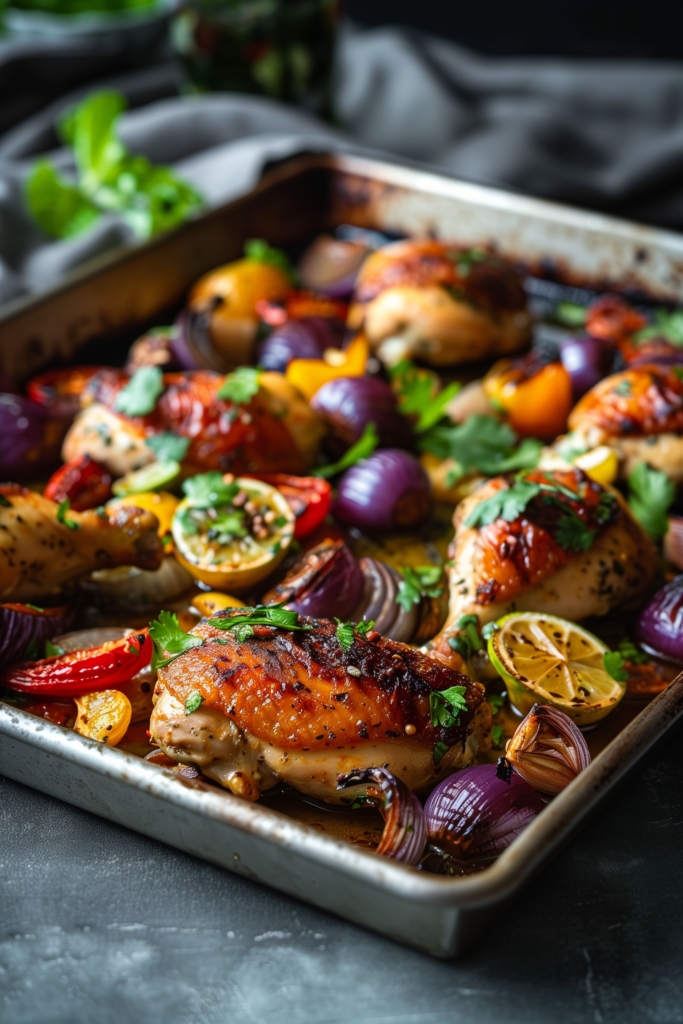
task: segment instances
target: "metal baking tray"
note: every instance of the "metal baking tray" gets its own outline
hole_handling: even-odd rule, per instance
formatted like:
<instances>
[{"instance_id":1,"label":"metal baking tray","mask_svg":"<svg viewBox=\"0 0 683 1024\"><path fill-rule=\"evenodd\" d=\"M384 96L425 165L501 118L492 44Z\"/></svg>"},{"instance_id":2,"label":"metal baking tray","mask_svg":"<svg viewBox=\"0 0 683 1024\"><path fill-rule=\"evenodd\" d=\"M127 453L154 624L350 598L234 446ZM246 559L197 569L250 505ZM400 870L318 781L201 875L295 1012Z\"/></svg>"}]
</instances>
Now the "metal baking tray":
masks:
<instances>
[{"instance_id":1,"label":"metal baking tray","mask_svg":"<svg viewBox=\"0 0 683 1024\"><path fill-rule=\"evenodd\" d=\"M339 156L314 156L294 159L268 171L252 193L157 240L98 259L37 298L22 299L0 310L0 369L21 379L56 361L73 359L93 339L115 339L171 316L195 278L215 266L240 255L245 238L262 236L278 246L297 246L321 230L343 223L412 235L434 234L468 245L490 244L530 270L538 296L560 283L589 291L609 288L663 302L683 301L683 237L608 217L363 158ZM586 819L683 712L683 674L638 713L565 791L556 797L498 860L477 875L449 878L407 868L321 831L264 804L247 803L207 783L178 776L122 751L109 748L0 702L0 773L32 787L350 919L418 949L444 957L461 953Z\"/></svg>"}]
</instances>

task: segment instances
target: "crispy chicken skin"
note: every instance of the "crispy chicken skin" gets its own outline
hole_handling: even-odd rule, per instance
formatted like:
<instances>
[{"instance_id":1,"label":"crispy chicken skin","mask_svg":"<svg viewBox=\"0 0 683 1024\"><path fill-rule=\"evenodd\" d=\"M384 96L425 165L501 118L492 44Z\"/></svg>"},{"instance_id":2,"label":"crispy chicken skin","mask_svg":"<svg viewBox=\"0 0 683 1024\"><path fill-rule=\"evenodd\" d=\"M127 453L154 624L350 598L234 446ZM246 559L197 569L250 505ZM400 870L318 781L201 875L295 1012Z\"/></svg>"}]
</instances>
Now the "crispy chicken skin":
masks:
<instances>
[{"instance_id":1,"label":"crispy chicken skin","mask_svg":"<svg viewBox=\"0 0 683 1024\"><path fill-rule=\"evenodd\" d=\"M590 448L605 444L613 448L620 459L620 475L626 479L638 462L644 462L667 473L677 484L683 482L683 382L672 368L651 364L629 369L602 380L577 403L569 418L569 428Z\"/></svg>"},{"instance_id":2,"label":"crispy chicken skin","mask_svg":"<svg viewBox=\"0 0 683 1024\"><path fill-rule=\"evenodd\" d=\"M183 465L188 475L214 470L225 472L304 472L314 459L324 431L322 422L297 391L280 373L262 373L260 390L247 404L240 406L218 398L217 393L225 378L209 371L164 374L165 389L152 413L143 417L129 417L115 410L116 397L130 379L123 370L105 369L93 377L83 398L84 407L67 434L62 453L65 461L86 453L119 477L154 461L154 453L145 443L147 437L168 430L191 440Z\"/></svg>"},{"instance_id":3,"label":"crispy chicken skin","mask_svg":"<svg viewBox=\"0 0 683 1024\"><path fill-rule=\"evenodd\" d=\"M389 364L405 357L418 357L435 366L454 365L489 356L509 354L522 348L529 341L531 324L520 279L510 264L476 250L457 249L448 243L432 240L407 240L387 245L368 258L361 269L353 302L349 312L349 325L357 329L363 326L371 345Z\"/></svg>"},{"instance_id":4,"label":"crispy chicken skin","mask_svg":"<svg viewBox=\"0 0 683 1024\"><path fill-rule=\"evenodd\" d=\"M456 532L451 551L449 612L446 624L434 643L435 653L448 656L448 638L458 633L457 621L463 614L477 614L482 625L515 610L544 612L576 621L591 615L602 615L624 600L634 598L646 591L657 567L656 553L647 535L632 517L621 495L590 480L579 470L528 473L525 479L548 485L558 484L577 494L575 502L560 492L549 492L554 504L546 504L543 493L529 503L523 513L511 523L500 517L487 526L469 527L464 522L478 503L511 486L507 477L491 478L458 505L454 519ZM563 507L578 517L588 529L595 530L595 538L587 550L566 550L558 541L559 522L568 514ZM606 506L603 496L607 492L614 496Z\"/></svg>"},{"instance_id":5,"label":"crispy chicken skin","mask_svg":"<svg viewBox=\"0 0 683 1024\"><path fill-rule=\"evenodd\" d=\"M69 511L65 518L78 526L73 529L57 519L58 505L37 493L14 485L0 486L0 493L4 500L0 506L0 599L4 601L25 602L40 601L46 597L59 594L66 584L94 570L129 565L148 570L159 569L163 555L163 546L158 536L158 520L153 514L134 507L120 508L109 518L102 518L95 510L82 513Z\"/></svg>"},{"instance_id":6,"label":"crispy chicken skin","mask_svg":"<svg viewBox=\"0 0 683 1024\"><path fill-rule=\"evenodd\" d=\"M308 632L254 626L255 635L242 643L207 619L191 631L206 641L160 670L150 728L153 739L176 761L196 763L207 776L249 801L281 780L301 791L331 803L346 803L354 799L353 791L336 792L337 775L358 768L385 765L414 790L424 788L472 761L477 752L490 748L491 711L481 686L419 651L370 632L364 639L356 635L348 654L341 648L333 622L299 618L299 624L314 627ZM459 725L433 728L430 720L430 691L447 689L455 685L465 686L468 711L461 713ZM204 698L198 710L186 716L185 700L196 691ZM437 766L434 762L434 746L441 739L449 748Z\"/></svg>"}]
</instances>

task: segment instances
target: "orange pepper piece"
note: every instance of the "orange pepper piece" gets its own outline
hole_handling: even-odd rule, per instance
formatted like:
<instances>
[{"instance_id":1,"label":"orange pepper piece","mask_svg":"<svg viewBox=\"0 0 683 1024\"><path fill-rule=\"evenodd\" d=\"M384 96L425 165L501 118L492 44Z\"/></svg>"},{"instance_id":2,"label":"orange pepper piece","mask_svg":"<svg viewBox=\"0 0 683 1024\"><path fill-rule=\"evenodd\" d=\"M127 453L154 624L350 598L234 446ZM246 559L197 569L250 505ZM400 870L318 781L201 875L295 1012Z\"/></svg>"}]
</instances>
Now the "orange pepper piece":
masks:
<instances>
[{"instance_id":1,"label":"orange pepper piece","mask_svg":"<svg viewBox=\"0 0 683 1024\"><path fill-rule=\"evenodd\" d=\"M298 389L309 402L322 385L331 380L344 377L363 376L369 356L368 342L363 334L359 333L345 350L328 349L322 359L293 359L286 368L286 379Z\"/></svg>"},{"instance_id":2,"label":"orange pepper piece","mask_svg":"<svg viewBox=\"0 0 683 1024\"><path fill-rule=\"evenodd\" d=\"M571 377L560 362L552 362L545 365L529 376L523 375L510 365L496 364L485 379L484 384L487 395L506 413L510 426L521 437L553 438L566 430L568 417L573 405Z\"/></svg>"}]
</instances>

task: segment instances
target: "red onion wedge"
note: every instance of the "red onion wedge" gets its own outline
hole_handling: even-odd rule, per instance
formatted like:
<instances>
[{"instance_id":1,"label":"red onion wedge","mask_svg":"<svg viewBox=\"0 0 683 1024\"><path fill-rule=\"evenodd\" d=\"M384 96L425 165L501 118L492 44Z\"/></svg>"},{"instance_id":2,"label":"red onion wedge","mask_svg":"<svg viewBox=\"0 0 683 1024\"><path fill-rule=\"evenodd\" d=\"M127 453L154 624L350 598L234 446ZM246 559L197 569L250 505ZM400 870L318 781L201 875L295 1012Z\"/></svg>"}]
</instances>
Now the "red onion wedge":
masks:
<instances>
[{"instance_id":1,"label":"red onion wedge","mask_svg":"<svg viewBox=\"0 0 683 1024\"><path fill-rule=\"evenodd\" d=\"M683 575L679 575L657 592L641 612L637 621L634 640L649 652L679 663L683 663Z\"/></svg>"},{"instance_id":2,"label":"red onion wedge","mask_svg":"<svg viewBox=\"0 0 683 1024\"><path fill-rule=\"evenodd\" d=\"M426 845L426 834L424 813L418 797L400 780L385 768L369 768L356 770L338 777L337 790L367 784L366 795L367 801L379 807L385 822L382 838L376 852L382 855L411 866L417 865L421 859Z\"/></svg>"},{"instance_id":3,"label":"red onion wedge","mask_svg":"<svg viewBox=\"0 0 683 1024\"><path fill-rule=\"evenodd\" d=\"M326 540L307 551L289 572L283 581L273 588L263 599L264 605L286 602L285 608L296 610L299 614L321 619L339 618L345 621L357 606L363 593L364 579L362 571L350 550L341 540Z\"/></svg>"},{"instance_id":4,"label":"red onion wedge","mask_svg":"<svg viewBox=\"0 0 683 1024\"><path fill-rule=\"evenodd\" d=\"M573 399L577 401L605 376L611 372L615 353L615 346L603 338L588 337L572 338L562 341L560 345L560 358L571 379Z\"/></svg>"},{"instance_id":5,"label":"red onion wedge","mask_svg":"<svg viewBox=\"0 0 683 1024\"><path fill-rule=\"evenodd\" d=\"M338 520L363 530L376 531L414 527L425 519L430 508L430 489L429 480L423 468L415 457L400 449L383 449L364 459L346 471L340 480L337 500L332 511Z\"/></svg>"},{"instance_id":6,"label":"red onion wedge","mask_svg":"<svg viewBox=\"0 0 683 1024\"><path fill-rule=\"evenodd\" d=\"M506 749L505 758L517 771L523 779L539 792L550 795L555 795L563 790L582 771L591 763L591 757L585 740L579 729L566 714L549 706L535 704L516 730Z\"/></svg>"},{"instance_id":7,"label":"red onion wedge","mask_svg":"<svg viewBox=\"0 0 683 1024\"><path fill-rule=\"evenodd\" d=\"M416 628L418 617L418 605L413 605L408 613L397 603L398 587L401 577L394 568L373 558L367 557L360 560L360 564L365 580L363 599L352 617L353 621L373 621L375 630L387 638L404 643L410 643Z\"/></svg>"},{"instance_id":8,"label":"red onion wedge","mask_svg":"<svg viewBox=\"0 0 683 1024\"><path fill-rule=\"evenodd\" d=\"M512 772L509 783L497 777L496 765L486 764L466 768L441 782L428 798L424 811L429 840L444 851L461 860L489 861L499 856L532 821L545 805L541 796L517 772Z\"/></svg>"},{"instance_id":9,"label":"red onion wedge","mask_svg":"<svg viewBox=\"0 0 683 1024\"><path fill-rule=\"evenodd\" d=\"M75 609L67 606L62 606L44 609L23 604L1 604L0 609L0 634L2 638L0 649L0 672L12 665L24 660L44 657L46 641L69 628L75 617Z\"/></svg>"},{"instance_id":10,"label":"red onion wedge","mask_svg":"<svg viewBox=\"0 0 683 1024\"><path fill-rule=\"evenodd\" d=\"M0 478L5 481L21 481L34 478L55 468L60 462L61 443L69 424L69 419L56 417L45 407L27 398L12 394L0 393L0 435L3 441L0 456Z\"/></svg>"},{"instance_id":11,"label":"red onion wedge","mask_svg":"<svg viewBox=\"0 0 683 1024\"><path fill-rule=\"evenodd\" d=\"M329 235L321 235L313 241L301 257L298 268L302 283L307 288L333 298L340 298L350 295L354 288L357 274L368 250L366 245L351 241L341 241Z\"/></svg>"},{"instance_id":12,"label":"red onion wedge","mask_svg":"<svg viewBox=\"0 0 683 1024\"><path fill-rule=\"evenodd\" d=\"M410 447L412 440L412 428L407 418L398 411L396 395L392 388L385 382L373 377L342 377L326 382L315 394L310 403L312 409L322 415L330 425L333 434L346 448L358 441L369 423L374 423L379 439L380 448L390 446L401 448Z\"/></svg>"},{"instance_id":13,"label":"red onion wedge","mask_svg":"<svg viewBox=\"0 0 683 1024\"><path fill-rule=\"evenodd\" d=\"M321 359L326 349L341 349L346 330L343 322L326 317L316 316L306 316L296 319L289 319L283 324L272 331L257 347L256 362L266 370L284 373L289 363L294 359Z\"/></svg>"}]
</instances>

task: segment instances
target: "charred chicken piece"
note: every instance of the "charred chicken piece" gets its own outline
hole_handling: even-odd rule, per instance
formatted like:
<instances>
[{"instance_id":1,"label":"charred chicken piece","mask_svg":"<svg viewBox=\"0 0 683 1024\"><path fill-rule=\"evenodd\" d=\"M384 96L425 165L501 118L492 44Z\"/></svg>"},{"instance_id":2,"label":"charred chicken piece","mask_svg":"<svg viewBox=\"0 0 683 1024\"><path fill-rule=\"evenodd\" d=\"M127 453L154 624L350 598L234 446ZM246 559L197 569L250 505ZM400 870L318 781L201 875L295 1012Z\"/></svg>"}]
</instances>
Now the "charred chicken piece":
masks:
<instances>
[{"instance_id":1,"label":"charred chicken piece","mask_svg":"<svg viewBox=\"0 0 683 1024\"><path fill-rule=\"evenodd\" d=\"M331 803L352 802L354 794L336 789L339 774L383 764L412 789L424 788L472 761L477 753L490 747L491 711L481 686L420 652L371 632L364 637L356 633L348 652L340 644L333 621L298 618L298 624L311 627L306 631L255 625L253 635L241 643L231 631L216 628L208 618L191 631L205 641L160 670L150 734L163 750L177 762L198 764L204 773L239 796L252 800L281 780L301 791ZM430 694L462 685L467 708L450 727L431 725ZM199 709L186 715L186 700L197 692L203 699Z\"/></svg>"},{"instance_id":2,"label":"charred chicken piece","mask_svg":"<svg viewBox=\"0 0 683 1024\"><path fill-rule=\"evenodd\" d=\"M683 482L683 383L672 367L650 364L629 369L602 380L577 403L569 418L569 428L586 447L593 448L599 445L607 445L613 448L619 458L621 476L627 478L637 463L643 462L666 473L677 483Z\"/></svg>"},{"instance_id":3,"label":"charred chicken piece","mask_svg":"<svg viewBox=\"0 0 683 1024\"><path fill-rule=\"evenodd\" d=\"M281 374L266 372L260 376L260 390L247 404L239 405L218 398L218 391L226 378L209 370L164 374L164 390L151 414L141 417L131 417L115 410L117 395L130 379L123 370L105 369L94 377L83 396L84 407L67 434L62 453L66 462L85 452L118 477L154 461L154 452L146 443L146 438L167 430L191 441L182 467L190 474L215 470L239 474L275 472L303 473L313 460L324 432L322 421L308 406L299 393Z\"/></svg>"},{"instance_id":4,"label":"charred chicken piece","mask_svg":"<svg viewBox=\"0 0 683 1024\"><path fill-rule=\"evenodd\" d=\"M456 532L451 551L449 616L434 645L435 653L448 658L448 639L459 632L458 622L462 615L477 614L482 625L513 611L539 611L577 621L591 615L602 615L623 601L641 595L647 588L657 567L656 550L638 523L634 520L624 500L617 492L600 486L577 469L549 472L536 471L525 475L524 484L537 484L541 488L511 521L499 515L490 522L470 525L484 501L508 496L511 502L516 494L523 497L517 481L503 476L487 481L458 505L454 520Z\"/></svg>"},{"instance_id":5,"label":"charred chicken piece","mask_svg":"<svg viewBox=\"0 0 683 1024\"><path fill-rule=\"evenodd\" d=\"M466 250L436 240L409 240L389 244L368 258L361 269L349 317L350 326L364 329L371 346L390 364L407 357L417 357L435 366L454 365L473 360L509 354L523 348L530 338L531 322L520 278L510 264L479 249Z\"/></svg>"},{"instance_id":6,"label":"charred chicken piece","mask_svg":"<svg viewBox=\"0 0 683 1024\"><path fill-rule=\"evenodd\" d=\"M57 595L72 581L94 570L126 565L148 570L159 569L163 555L163 546L158 536L158 520L153 514L134 507L119 508L113 516L102 518L97 511L78 512L70 511L58 518L59 506L38 494L15 485L0 486L0 597L3 601L24 602L38 602L46 597Z\"/></svg>"}]
</instances>

